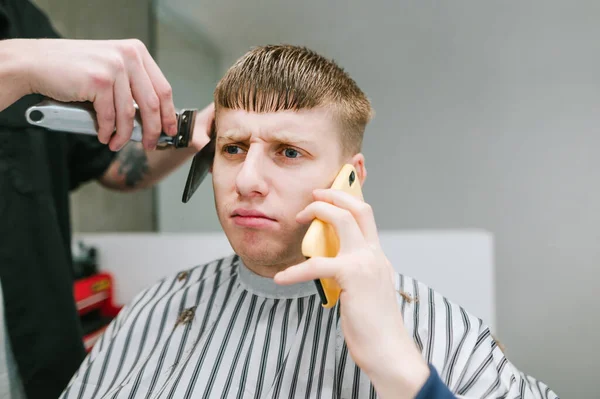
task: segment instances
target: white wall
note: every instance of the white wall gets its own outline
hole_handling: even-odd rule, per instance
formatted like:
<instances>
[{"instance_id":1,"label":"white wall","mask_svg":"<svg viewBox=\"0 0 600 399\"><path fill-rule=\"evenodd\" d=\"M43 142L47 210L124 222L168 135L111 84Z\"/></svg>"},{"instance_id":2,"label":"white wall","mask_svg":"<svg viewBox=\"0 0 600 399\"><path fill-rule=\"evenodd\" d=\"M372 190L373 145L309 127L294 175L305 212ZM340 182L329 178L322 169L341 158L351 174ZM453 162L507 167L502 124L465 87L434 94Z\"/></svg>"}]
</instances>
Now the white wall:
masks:
<instances>
[{"instance_id":1,"label":"white wall","mask_svg":"<svg viewBox=\"0 0 600 399\"><path fill-rule=\"evenodd\" d=\"M410 2L370 1L245 1L194 2L190 0L168 0L172 7L186 11L180 16L196 22L220 47L226 67L250 45L278 42L302 43L338 60L370 95L378 115L368 129L364 148L369 176L365 189L366 199L372 203L381 229L483 228L492 232L496 242L498 334L510 357L522 370L541 378L565 398L598 398L596 383L600 342L596 338L600 324L600 301L595 290L600 278L600 76L600 1L580 0ZM212 216L212 201L207 190L190 211ZM218 229L215 219L184 225L184 229ZM182 219L182 210L175 208L171 215Z\"/></svg>"}]
</instances>

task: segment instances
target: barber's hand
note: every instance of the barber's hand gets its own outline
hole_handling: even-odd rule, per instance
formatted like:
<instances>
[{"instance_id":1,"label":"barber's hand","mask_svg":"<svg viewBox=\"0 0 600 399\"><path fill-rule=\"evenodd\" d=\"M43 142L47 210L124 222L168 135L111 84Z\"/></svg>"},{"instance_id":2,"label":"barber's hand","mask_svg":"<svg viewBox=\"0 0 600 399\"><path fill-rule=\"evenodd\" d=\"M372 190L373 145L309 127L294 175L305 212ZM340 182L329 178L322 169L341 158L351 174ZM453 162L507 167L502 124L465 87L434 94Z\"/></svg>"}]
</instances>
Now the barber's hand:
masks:
<instances>
[{"instance_id":1,"label":"barber's hand","mask_svg":"<svg viewBox=\"0 0 600 399\"><path fill-rule=\"evenodd\" d=\"M40 39L23 41L31 60L30 81L30 91L64 102L92 101L98 117L99 131L98 137L101 142L109 145L112 150L118 150L126 144L131 136L135 112L134 101L138 104L141 114L143 129L143 144L148 149L154 149L161 131L173 136L176 132L176 113L172 97L171 87L143 43L137 39L127 40L92 40Z\"/></svg>"},{"instance_id":2,"label":"barber's hand","mask_svg":"<svg viewBox=\"0 0 600 399\"><path fill-rule=\"evenodd\" d=\"M197 111L194 127L192 134L192 140L189 144L189 146L194 152L198 152L204 148L209 143L212 126L215 116L215 107L213 102L201 110Z\"/></svg>"},{"instance_id":3,"label":"barber's hand","mask_svg":"<svg viewBox=\"0 0 600 399\"><path fill-rule=\"evenodd\" d=\"M275 282L281 284L292 284L324 278L335 279L341 288L340 301L341 325L350 354L356 363L371 379L380 397L414 397L429 375L428 366L405 328L393 281L394 271L390 263L381 249L376 225L371 207L364 202L340 190L315 190L313 195L315 200L296 216L299 223L308 223L317 218L333 226L340 241L340 249L336 258L316 257L282 271L275 276Z\"/></svg>"}]
</instances>

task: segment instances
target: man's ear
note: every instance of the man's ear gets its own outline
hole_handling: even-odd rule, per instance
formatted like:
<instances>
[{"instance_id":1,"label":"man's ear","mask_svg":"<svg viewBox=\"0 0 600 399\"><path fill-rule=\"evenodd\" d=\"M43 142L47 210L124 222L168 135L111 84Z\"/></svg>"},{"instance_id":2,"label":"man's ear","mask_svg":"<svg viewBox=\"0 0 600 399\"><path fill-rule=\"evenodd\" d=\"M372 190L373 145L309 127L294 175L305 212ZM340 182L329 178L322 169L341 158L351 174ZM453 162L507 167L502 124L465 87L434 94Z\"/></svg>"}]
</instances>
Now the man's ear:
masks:
<instances>
[{"instance_id":1,"label":"man's ear","mask_svg":"<svg viewBox=\"0 0 600 399\"><path fill-rule=\"evenodd\" d=\"M354 167L355 168L358 175L358 178L361 184L361 188L363 186L367 176L367 173L365 165L365 158L363 154L361 153L357 153L359 154L354 155L349 163L351 163Z\"/></svg>"}]
</instances>

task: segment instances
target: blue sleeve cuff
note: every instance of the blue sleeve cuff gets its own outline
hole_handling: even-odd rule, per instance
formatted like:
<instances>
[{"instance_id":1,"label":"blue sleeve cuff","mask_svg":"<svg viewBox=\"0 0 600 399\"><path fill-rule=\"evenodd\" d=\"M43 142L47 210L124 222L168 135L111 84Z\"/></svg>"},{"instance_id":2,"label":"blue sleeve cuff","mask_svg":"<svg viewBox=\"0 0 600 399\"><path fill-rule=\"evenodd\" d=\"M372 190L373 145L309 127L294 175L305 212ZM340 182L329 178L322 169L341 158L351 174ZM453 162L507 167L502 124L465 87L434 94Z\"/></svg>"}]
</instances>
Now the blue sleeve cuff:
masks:
<instances>
[{"instance_id":1,"label":"blue sleeve cuff","mask_svg":"<svg viewBox=\"0 0 600 399\"><path fill-rule=\"evenodd\" d=\"M430 375L421 389L415 398L416 399L456 399L456 397L448 388L443 382L439 376L435 368L430 364L429 367L430 371Z\"/></svg>"}]
</instances>

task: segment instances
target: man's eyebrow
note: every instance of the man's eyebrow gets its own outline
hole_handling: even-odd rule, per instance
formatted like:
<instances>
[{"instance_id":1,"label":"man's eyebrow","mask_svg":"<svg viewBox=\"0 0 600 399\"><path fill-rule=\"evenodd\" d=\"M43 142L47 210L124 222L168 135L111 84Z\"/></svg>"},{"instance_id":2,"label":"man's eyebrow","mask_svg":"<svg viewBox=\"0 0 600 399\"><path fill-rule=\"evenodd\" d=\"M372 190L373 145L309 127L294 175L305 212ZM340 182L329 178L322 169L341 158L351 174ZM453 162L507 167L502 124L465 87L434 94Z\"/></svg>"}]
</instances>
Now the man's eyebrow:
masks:
<instances>
[{"instance_id":1,"label":"man's eyebrow","mask_svg":"<svg viewBox=\"0 0 600 399\"><path fill-rule=\"evenodd\" d=\"M248 133L244 133L243 131L235 129L236 130L230 130L226 131L221 134L218 134L217 141L224 141L241 142L248 139L250 135Z\"/></svg>"},{"instance_id":2,"label":"man's eyebrow","mask_svg":"<svg viewBox=\"0 0 600 399\"><path fill-rule=\"evenodd\" d=\"M265 135L268 141L299 145L310 145L312 141L306 140L303 136L286 131L278 131L274 132L271 132ZM221 134L219 134L217 140L220 141L243 142L249 139L250 134L236 129L234 130L226 131Z\"/></svg>"},{"instance_id":3,"label":"man's eyebrow","mask_svg":"<svg viewBox=\"0 0 600 399\"><path fill-rule=\"evenodd\" d=\"M283 143L299 145L309 145L312 143L301 135L295 134L285 131L276 131L278 132L273 132L268 135L269 139L272 141Z\"/></svg>"}]
</instances>

